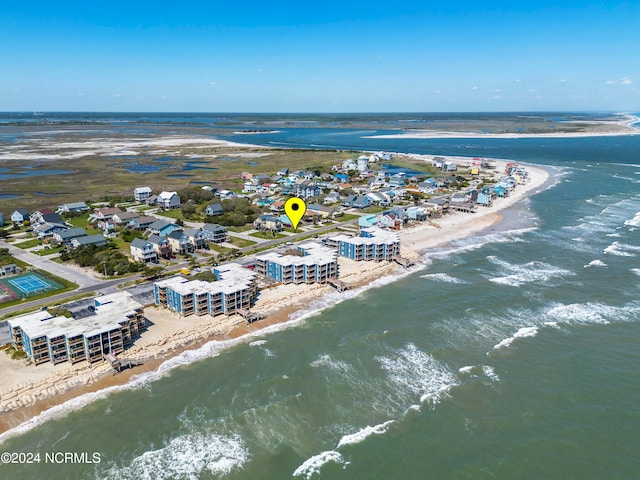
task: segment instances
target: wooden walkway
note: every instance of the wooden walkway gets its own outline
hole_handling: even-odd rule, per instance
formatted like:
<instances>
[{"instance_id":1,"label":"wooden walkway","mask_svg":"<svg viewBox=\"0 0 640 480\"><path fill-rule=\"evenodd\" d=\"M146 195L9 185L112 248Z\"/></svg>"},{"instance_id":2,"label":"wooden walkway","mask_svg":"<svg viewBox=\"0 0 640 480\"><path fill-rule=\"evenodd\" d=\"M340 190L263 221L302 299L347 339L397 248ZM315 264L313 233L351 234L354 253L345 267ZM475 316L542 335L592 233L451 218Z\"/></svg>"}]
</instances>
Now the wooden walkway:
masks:
<instances>
[{"instance_id":1,"label":"wooden walkway","mask_svg":"<svg viewBox=\"0 0 640 480\"><path fill-rule=\"evenodd\" d=\"M113 374L120 373L122 370L135 367L143 364L141 362L134 360L129 360L119 359L113 354L104 354L104 359L110 362L111 366L114 370Z\"/></svg>"}]
</instances>

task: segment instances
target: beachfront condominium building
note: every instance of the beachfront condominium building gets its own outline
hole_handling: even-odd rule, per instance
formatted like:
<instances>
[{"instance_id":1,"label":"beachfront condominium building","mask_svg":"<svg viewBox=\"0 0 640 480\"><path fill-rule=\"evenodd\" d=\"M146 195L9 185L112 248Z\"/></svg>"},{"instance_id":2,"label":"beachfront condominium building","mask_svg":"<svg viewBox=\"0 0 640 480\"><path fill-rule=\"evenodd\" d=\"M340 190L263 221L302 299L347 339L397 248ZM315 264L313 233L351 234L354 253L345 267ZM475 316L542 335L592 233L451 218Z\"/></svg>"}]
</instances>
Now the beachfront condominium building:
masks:
<instances>
[{"instance_id":1,"label":"beachfront condominium building","mask_svg":"<svg viewBox=\"0 0 640 480\"><path fill-rule=\"evenodd\" d=\"M303 283L325 283L338 276L337 256L335 251L315 242L310 242L297 247L297 255L283 255L276 253L268 253L256 256L256 272L285 284L292 283L298 284Z\"/></svg>"},{"instance_id":2,"label":"beachfront condominium building","mask_svg":"<svg viewBox=\"0 0 640 480\"><path fill-rule=\"evenodd\" d=\"M218 280L212 282L197 280L190 281L181 276L176 276L154 283L155 304L174 311L183 316L208 314L213 316L221 314L232 315L238 310L250 308L257 294L256 275L253 271L237 263L229 263L212 269Z\"/></svg>"},{"instance_id":3,"label":"beachfront condominium building","mask_svg":"<svg viewBox=\"0 0 640 480\"><path fill-rule=\"evenodd\" d=\"M390 261L400 257L400 242L399 235L395 233L375 227L369 227L360 229L360 236L354 237L342 234L331 237L327 239L326 244L331 247L337 248L340 255L353 260L375 260L379 261L386 260Z\"/></svg>"},{"instance_id":4,"label":"beachfront condominium building","mask_svg":"<svg viewBox=\"0 0 640 480\"><path fill-rule=\"evenodd\" d=\"M12 345L15 349L24 351L35 365L51 361L54 364L66 362L74 363L85 360L92 363L102 360L104 356L109 353L116 355L122 352L146 327L146 320L143 314L143 307L126 292L118 292L94 298L94 315L79 319L51 315L48 311L44 310L8 319Z\"/></svg>"}]
</instances>

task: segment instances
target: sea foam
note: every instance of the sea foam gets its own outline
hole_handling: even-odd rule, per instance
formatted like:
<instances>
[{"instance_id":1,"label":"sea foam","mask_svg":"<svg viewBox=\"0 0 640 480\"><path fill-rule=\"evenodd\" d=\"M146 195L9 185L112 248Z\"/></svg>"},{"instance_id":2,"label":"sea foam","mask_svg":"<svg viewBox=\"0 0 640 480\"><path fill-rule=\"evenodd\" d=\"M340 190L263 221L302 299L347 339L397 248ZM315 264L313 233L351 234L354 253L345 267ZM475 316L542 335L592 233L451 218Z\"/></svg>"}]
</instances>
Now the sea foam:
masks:
<instances>
[{"instance_id":1,"label":"sea foam","mask_svg":"<svg viewBox=\"0 0 640 480\"><path fill-rule=\"evenodd\" d=\"M319 474L322 466L328 463L336 463L344 466L346 463L342 455L338 452L334 450L329 451L325 451L308 459L293 472L293 477L302 476L307 479L309 479L314 475Z\"/></svg>"},{"instance_id":2,"label":"sea foam","mask_svg":"<svg viewBox=\"0 0 640 480\"><path fill-rule=\"evenodd\" d=\"M351 445L355 444L360 443L370 436L375 435L380 435L386 433L388 430L389 426L396 422L394 420L390 420L381 424L373 426L367 426L356 432L352 434L344 435L340 440L337 448L340 448L346 445Z\"/></svg>"},{"instance_id":3,"label":"sea foam","mask_svg":"<svg viewBox=\"0 0 640 480\"><path fill-rule=\"evenodd\" d=\"M215 476L222 476L228 474L233 470L241 468L250 456L241 438L237 435L226 436L213 433L214 434L192 434L180 436L173 439L165 446L157 450L148 451L134 458L128 466L111 468L106 477L108 479L162 480L175 478L198 479L205 472Z\"/></svg>"},{"instance_id":4,"label":"sea foam","mask_svg":"<svg viewBox=\"0 0 640 480\"><path fill-rule=\"evenodd\" d=\"M532 326L534 327L523 327L518 330L514 335L505 339L501 341L493 347L493 350L499 350L505 348L510 347L514 341L523 338L532 337L538 334L538 327Z\"/></svg>"},{"instance_id":5,"label":"sea foam","mask_svg":"<svg viewBox=\"0 0 640 480\"><path fill-rule=\"evenodd\" d=\"M513 264L497 259L494 255L487 258L502 268L504 273L514 272L508 275L489 278L491 282L509 286L518 287L524 284L539 282L545 282L551 279L566 276L576 275L569 270L554 266L544 262L536 261L532 261L521 265Z\"/></svg>"}]
</instances>

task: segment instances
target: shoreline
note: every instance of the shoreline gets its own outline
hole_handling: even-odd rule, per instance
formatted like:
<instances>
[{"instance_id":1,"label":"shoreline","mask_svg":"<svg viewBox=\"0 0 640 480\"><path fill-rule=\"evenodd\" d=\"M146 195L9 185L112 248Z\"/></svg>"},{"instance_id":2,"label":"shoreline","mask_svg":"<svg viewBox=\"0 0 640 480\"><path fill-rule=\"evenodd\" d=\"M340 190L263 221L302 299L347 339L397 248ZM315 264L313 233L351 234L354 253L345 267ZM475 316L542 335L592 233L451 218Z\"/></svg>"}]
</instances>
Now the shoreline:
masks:
<instances>
[{"instance_id":1,"label":"shoreline","mask_svg":"<svg viewBox=\"0 0 640 480\"><path fill-rule=\"evenodd\" d=\"M110 376L111 367L103 364L79 369L58 367L50 368L50 378L34 380L31 384L3 391L0 400L0 444L9 431L21 425L24 429L38 424L51 416L84 405L82 397L89 401L118 390L134 387L136 382L164 375L164 371L194 360L187 358L185 363L177 357L211 347L201 358L209 357L229 347L284 328L290 328L309 315L326 308L320 305L322 299L336 291L326 285L283 285L262 291L253 310L266 315L264 319L249 325L238 316L208 319L204 322L188 319L182 331L175 331L175 323L181 321L176 314L153 307L148 308L149 316L159 321L164 319L174 326L174 331L146 332L122 357L142 359L144 365ZM403 256L418 262L429 250L488 231L504 219L498 212L550 186L554 178L550 168L522 163L529 171L529 182L516 188L509 197L497 199L492 207L480 207L477 213L453 213L438 219L439 228L425 223L399 231ZM357 262L341 258L341 280L347 281L352 288L347 295L341 294L331 304L356 296L363 291L383 283L388 278L394 280L412 272L392 263ZM428 155L407 155L426 162ZM505 161L499 160L498 171L504 169Z\"/></svg>"},{"instance_id":2,"label":"shoreline","mask_svg":"<svg viewBox=\"0 0 640 480\"><path fill-rule=\"evenodd\" d=\"M633 127L634 124L640 124L640 118L632 115L625 115L625 119L618 121L570 121L565 123L569 124L574 123L589 124L596 127L605 127L604 131L558 132L536 133L485 133L418 129L395 134L391 134L371 135L362 137L372 139L442 139L446 138L459 139L489 139L493 138L502 139L545 138L577 138L588 137L617 136L640 135L640 128Z\"/></svg>"}]
</instances>

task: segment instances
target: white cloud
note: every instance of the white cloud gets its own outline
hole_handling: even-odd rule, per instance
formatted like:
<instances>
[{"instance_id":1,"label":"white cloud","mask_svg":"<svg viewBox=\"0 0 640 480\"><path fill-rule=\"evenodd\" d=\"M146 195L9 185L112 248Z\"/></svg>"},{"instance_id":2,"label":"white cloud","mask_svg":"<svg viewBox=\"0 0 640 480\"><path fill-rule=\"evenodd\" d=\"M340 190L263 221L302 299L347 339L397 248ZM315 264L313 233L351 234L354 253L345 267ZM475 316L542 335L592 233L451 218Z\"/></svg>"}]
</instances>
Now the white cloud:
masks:
<instances>
[{"instance_id":1,"label":"white cloud","mask_svg":"<svg viewBox=\"0 0 640 480\"><path fill-rule=\"evenodd\" d=\"M615 84L624 85L629 85L633 84L633 81L628 77L623 77L618 80L607 80L605 83L608 85L617 85Z\"/></svg>"},{"instance_id":2,"label":"white cloud","mask_svg":"<svg viewBox=\"0 0 640 480\"><path fill-rule=\"evenodd\" d=\"M118 98L122 96L122 94L118 93L116 93L112 95L114 99L115 98Z\"/></svg>"},{"instance_id":3,"label":"white cloud","mask_svg":"<svg viewBox=\"0 0 640 480\"><path fill-rule=\"evenodd\" d=\"M523 81L521 79L517 79L516 78L515 83L520 83Z\"/></svg>"},{"instance_id":4,"label":"white cloud","mask_svg":"<svg viewBox=\"0 0 640 480\"><path fill-rule=\"evenodd\" d=\"M218 85L217 84L217 82L213 81L209 82L209 85L214 86Z\"/></svg>"},{"instance_id":5,"label":"white cloud","mask_svg":"<svg viewBox=\"0 0 640 480\"><path fill-rule=\"evenodd\" d=\"M479 89L478 88L477 86L473 86L471 89L475 91Z\"/></svg>"},{"instance_id":6,"label":"white cloud","mask_svg":"<svg viewBox=\"0 0 640 480\"><path fill-rule=\"evenodd\" d=\"M436 90L432 92L435 94L439 94L443 93L442 90Z\"/></svg>"},{"instance_id":7,"label":"white cloud","mask_svg":"<svg viewBox=\"0 0 640 480\"><path fill-rule=\"evenodd\" d=\"M494 92L495 93L499 94L500 93L503 91L500 89L495 89Z\"/></svg>"},{"instance_id":8,"label":"white cloud","mask_svg":"<svg viewBox=\"0 0 640 480\"><path fill-rule=\"evenodd\" d=\"M495 96L489 97L489 99L494 100L500 99L503 97L500 95L493 95Z\"/></svg>"}]
</instances>

